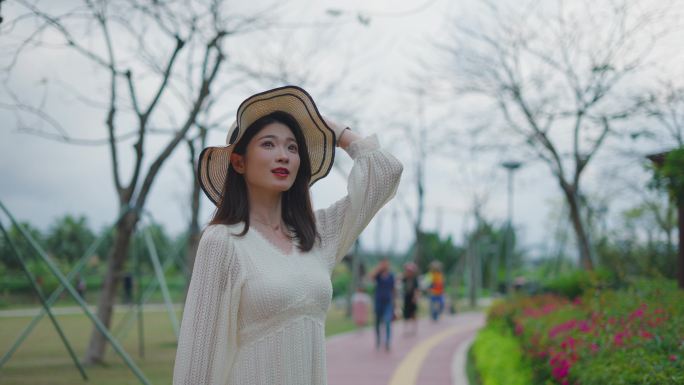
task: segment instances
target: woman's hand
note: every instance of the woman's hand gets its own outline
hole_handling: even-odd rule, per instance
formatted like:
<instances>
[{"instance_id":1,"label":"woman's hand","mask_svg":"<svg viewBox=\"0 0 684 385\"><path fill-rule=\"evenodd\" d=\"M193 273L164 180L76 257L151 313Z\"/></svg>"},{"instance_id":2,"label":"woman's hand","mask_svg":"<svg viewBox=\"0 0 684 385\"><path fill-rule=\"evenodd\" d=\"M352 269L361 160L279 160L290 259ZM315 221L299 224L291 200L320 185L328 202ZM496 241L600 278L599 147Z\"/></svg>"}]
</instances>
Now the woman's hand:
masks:
<instances>
[{"instance_id":1,"label":"woman's hand","mask_svg":"<svg viewBox=\"0 0 684 385\"><path fill-rule=\"evenodd\" d=\"M326 116L322 116L325 122L333 131L335 135L336 140L339 141L339 140L347 127L344 125L338 123Z\"/></svg>"},{"instance_id":2,"label":"woman's hand","mask_svg":"<svg viewBox=\"0 0 684 385\"><path fill-rule=\"evenodd\" d=\"M325 122L334 132L337 144L340 148L346 149L350 143L356 140L361 138L359 135L351 131L348 127L338 123L328 117L322 116Z\"/></svg>"}]
</instances>

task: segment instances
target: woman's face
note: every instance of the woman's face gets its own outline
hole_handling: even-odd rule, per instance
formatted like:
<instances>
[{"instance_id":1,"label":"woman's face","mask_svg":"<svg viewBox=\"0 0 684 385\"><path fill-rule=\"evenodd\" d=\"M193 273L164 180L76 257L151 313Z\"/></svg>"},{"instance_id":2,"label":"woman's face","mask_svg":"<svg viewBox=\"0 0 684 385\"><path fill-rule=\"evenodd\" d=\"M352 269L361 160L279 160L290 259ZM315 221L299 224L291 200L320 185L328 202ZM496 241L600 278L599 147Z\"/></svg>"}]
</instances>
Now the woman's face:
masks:
<instances>
[{"instance_id":1,"label":"woman's face","mask_svg":"<svg viewBox=\"0 0 684 385\"><path fill-rule=\"evenodd\" d=\"M275 122L267 125L253 137L247 146L246 155L234 157L232 161L234 169L243 175L249 189L256 189L265 191L282 192L289 190L294 183L300 164L300 159L298 147L295 137L289 127L279 122Z\"/></svg>"}]
</instances>

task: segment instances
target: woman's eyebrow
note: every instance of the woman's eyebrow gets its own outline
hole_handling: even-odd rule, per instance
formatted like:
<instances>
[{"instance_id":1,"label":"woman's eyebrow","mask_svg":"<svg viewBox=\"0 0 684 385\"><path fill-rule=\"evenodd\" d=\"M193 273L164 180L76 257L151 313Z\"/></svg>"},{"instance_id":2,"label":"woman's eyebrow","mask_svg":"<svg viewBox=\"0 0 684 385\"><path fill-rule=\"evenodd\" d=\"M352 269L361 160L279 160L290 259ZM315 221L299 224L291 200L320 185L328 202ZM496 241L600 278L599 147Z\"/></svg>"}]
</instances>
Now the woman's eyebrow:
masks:
<instances>
[{"instance_id":1,"label":"woman's eyebrow","mask_svg":"<svg viewBox=\"0 0 684 385\"><path fill-rule=\"evenodd\" d=\"M277 139L279 138L275 135L271 134L266 134L266 135L259 137L258 140L269 139ZM284 140L289 141L296 142L296 139L293 137L289 136Z\"/></svg>"}]
</instances>

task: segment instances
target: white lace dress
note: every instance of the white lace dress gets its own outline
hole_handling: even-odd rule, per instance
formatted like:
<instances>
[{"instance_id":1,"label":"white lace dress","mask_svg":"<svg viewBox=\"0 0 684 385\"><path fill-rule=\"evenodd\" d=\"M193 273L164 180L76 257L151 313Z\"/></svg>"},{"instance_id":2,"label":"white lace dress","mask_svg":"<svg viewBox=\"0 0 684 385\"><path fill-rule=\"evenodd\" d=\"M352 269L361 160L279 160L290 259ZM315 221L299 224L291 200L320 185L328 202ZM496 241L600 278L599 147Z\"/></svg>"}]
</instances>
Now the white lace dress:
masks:
<instances>
[{"instance_id":1,"label":"white lace dress","mask_svg":"<svg viewBox=\"0 0 684 385\"><path fill-rule=\"evenodd\" d=\"M252 227L244 237L232 236L242 231L243 225L213 225L206 228L200 242L185 306L175 364L173 381L174 385L265 385L272 384L295 385L320 385L327 384L325 344L325 319L332 297L331 272L375 214L395 194L403 166L391 155L379 148L377 139L373 136L352 142L347 151L355 161L348 181L348 195L326 209L316 211L317 229L321 237L310 252L302 253L295 247L291 254L285 254L269 242Z\"/></svg>"}]
</instances>

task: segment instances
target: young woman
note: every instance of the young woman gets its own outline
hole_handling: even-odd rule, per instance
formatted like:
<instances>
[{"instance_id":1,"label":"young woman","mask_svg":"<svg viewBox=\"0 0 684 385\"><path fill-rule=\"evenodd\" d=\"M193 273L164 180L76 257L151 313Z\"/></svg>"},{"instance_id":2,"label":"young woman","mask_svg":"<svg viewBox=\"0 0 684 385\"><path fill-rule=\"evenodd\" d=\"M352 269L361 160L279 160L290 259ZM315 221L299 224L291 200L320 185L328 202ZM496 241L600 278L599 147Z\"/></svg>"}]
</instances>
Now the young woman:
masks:
<instances>
[{"instance_id":1,"label":"young woman","mask_svg":"<svg viewBox=\"0 0 684 385\"><path fill-rule=\"evenodd\" d=\"M200 156L199 179L203 190L217 206L215 215L203 234L198 250L184 311L174 371L174 385L205 384L236 385L267 384L318 385L327 383L325 356L325 317L332 298L331 272L378 210L394 196L403 167L393 156L380 149L374 136L363 139L345 127L322 117L308 93L297 87L289 86L271 90L249 97L238 108L236 121L228 133L227 147L207 147ZM314 212L310 203L309 185L326 176L332 166L335 145L344 149L355 161L348 182L347 195L328 208Z\"/></svg>"},{"instance_id":2,"label":"young woman","mask_svg":"<svg viewBox=\"0 0 684 385\"><path fill-rule=\"evenodd\" d=\"M381 345L384 345L386 351L389 351L391 346L391 327L394 316L394 304L396 292L395 283L395 278L390 268L389 260L385 256L379 263L375 270L370 274L371 278L375 283L375 296L374 300L376 343L376 349L380 349ZM382 327L384 327L384 343L382 336Z\"/></svg>"},{"instance_id":3,"label":"young woman","mask_svg":"<svg viewBox=\"0 0 684 385\"><path fill-rule=\"evenodd\" d=\"M416 315L418 303L419 290L418 275L418 269L416 264L412 262L404 264L404 273L402 278L403 296L403 314L404 322L404 334L411 334L415 335L417 332L417 320Z\"/></svg>"}]
</instances>

